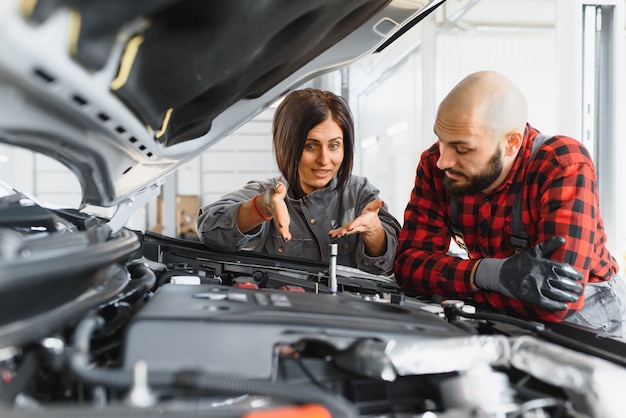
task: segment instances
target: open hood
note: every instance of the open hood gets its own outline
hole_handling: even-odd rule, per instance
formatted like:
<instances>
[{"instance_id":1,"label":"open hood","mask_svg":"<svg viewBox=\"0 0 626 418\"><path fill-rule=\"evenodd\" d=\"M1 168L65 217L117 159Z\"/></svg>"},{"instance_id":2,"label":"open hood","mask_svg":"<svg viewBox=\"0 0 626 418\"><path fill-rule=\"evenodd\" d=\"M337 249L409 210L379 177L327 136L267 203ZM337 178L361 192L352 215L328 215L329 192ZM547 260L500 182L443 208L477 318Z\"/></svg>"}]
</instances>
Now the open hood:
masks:
<instances>
[{"instance_id":1,"label":"open hood","mask_svg":"<svg viewBox=\"0 0 626 418\"><path fill-rule=\"evenodd\" d=\"M318 0L313 2L240 0L216 1L194 0L62 0L32 1L5 0L0 7L0 140L52 156L75 173L83 189L82 205L111 207L158 183L161 178L246 122L291 89L316 76L346 65L366 54L381 50L403 32L434 10L444 0Z\"/></svg>"}]
</instances>

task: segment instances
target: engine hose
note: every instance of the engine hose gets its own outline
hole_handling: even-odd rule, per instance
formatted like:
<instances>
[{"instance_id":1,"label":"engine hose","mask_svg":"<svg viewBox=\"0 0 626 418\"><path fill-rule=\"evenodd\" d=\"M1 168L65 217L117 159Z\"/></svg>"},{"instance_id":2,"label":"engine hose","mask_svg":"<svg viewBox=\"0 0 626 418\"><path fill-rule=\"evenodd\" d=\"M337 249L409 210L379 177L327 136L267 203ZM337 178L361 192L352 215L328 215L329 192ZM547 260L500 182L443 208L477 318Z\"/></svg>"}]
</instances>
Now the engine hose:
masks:
<instances>
[{"instance_id":1,"label":"engine hose","mask_svg":"<svg viewBox=\"0 0 626 418\"><path fill-rule=\"evenodd\" d=\"M156 283L156 275L152 269L145 263L136 263L131 266L132 274L134 276L141 274L139 277L135 277L132 281L139 281L143 283L148 291L152 290Z\"/></svg>"},{"instance_id":2,"label":"engine hose","mask_svg":"<svg viewBox=\"0 0 626 418\"><path fill-rule=\"evenodd\" d=\"M275 396L280 398L299 402L318 403L328 408L333 417L340 417L349 418L358 416L358 411L342 397L324 392L316 388L307 387L299 388L293 385L270 383L266 381L258 381L235 379L223 377L214 377L196 371L175 373L165 372L148 372L148 382L150 386L170 388L174 387L225 393L251 393L257 395ZM89 348L91 337L96 330L103 325L105 321L102 317L92 315L82 320L77 326L74 336L74 349L70 358L70 366L72 371L85 382L102 385L119 389L130 389L133 384L133 372L128 370L93 368L89 367Z\"/></svg>"},{"instance_id":3,"label":"engine hose","mask_svg":"<svg viewBox=\"0 0 626 418\"><path fill-rule=\"evenodd\" d=\"M119 332L122 328L126 326L132 317L136 314L137 310L134 306L125 301L121 301L114 304L115 314L111 319L105 314L103 315L107 317L106 327L101 327L96 338L103 339L109 338ZM103 311L99 311L100 314L103 314Z\"/></svg>"},{"instance_id":4,"label":"engine hose","mask_svg":"<svg viewBox=\"0 0 626 418\"><path fill-rule=\"evenodd\" d=\"M127 389L131 387L133 383L133 375L131 370L124 370L93 368L90 365L89 351L91 338L94 332L105 324L105 320L99 316L91 315L79 322L74 333L73 350L70 350L69 366L73 373L81 379L86 382L94 384L100 384L119 389Z\"/></svg>"},{"instance_id":5,"label":"engine hose","mask_svg":"<svg viewBox=\"0 0 626 418\"><path fill-rule=\"evenodd\" d=\"M115 307L115 317L112 319L105 314L103 315L108 318L106 330L102 330L98 337L108 338L126 325L129 319L147 300L148 294L153 288L156 283L156 274L146 265L142 263L131 266L131 273L133 277L120 292L116 295L114 299L109 300L105 305L101 306L101 313L109 307Z\"/></svg>"},{"instance_id":6,"label":"engine hose","mask_svg":"<svg viewBox=\"0 0 626 418\"><path fill-rule=\"evenodd\" d=\"M130 267L133 278L128 283L124 288L117 296L116 298L108 303L110 305L124 301L133 302L145 297L146 293L150 292L154 287L156 283L156 274L146 265L142 263L136 263Z\"/></svg>"}]
</instances>

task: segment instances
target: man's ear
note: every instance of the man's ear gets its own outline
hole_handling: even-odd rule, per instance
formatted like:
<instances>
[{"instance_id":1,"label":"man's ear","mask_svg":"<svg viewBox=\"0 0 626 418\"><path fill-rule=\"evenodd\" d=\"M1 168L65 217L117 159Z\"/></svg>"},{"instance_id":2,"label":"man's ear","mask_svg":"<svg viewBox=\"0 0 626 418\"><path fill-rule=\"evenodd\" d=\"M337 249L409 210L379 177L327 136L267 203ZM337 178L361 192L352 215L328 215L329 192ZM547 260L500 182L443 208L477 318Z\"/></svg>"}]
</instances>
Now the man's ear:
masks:
<instances>
[{"instance_id":1,"label":"man's ear","mask_svg":"<svg viewBox=\"0 0 626 418\"><path fill-rule=\"evenodd\" d=\"M513 130L506 134L506 149L505 154L508 156L515 156L518 152L522 145L523 141L523 134L517 130Z\"/></svg>"}]
</instances>

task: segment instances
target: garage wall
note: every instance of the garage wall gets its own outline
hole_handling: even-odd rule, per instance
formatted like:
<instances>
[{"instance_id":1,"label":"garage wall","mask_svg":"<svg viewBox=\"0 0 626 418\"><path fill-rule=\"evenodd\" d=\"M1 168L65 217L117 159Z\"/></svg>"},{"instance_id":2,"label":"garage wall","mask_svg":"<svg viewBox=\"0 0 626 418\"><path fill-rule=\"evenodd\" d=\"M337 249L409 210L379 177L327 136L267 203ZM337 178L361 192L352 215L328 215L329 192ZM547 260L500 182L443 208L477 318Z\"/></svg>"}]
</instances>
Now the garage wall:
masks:
<instances>
[{"instance_id":1,"label":"garage wall","mask_svg":"<svg viewBox=\"0 0 626 418\"><path fill-rule=\"evenodd\" d=\"M201 195L203 204L213 202L225 194L242 187L250 180L263 179L277 175L278 171L275 159L272 151L271 120L274 108L266 110L251 121L237 130L230 136L211 148L209 152L203 153L200 160L201 172ZM183 181L188 182L190 177L186 175Z\"/></svg>"}]
</instances>

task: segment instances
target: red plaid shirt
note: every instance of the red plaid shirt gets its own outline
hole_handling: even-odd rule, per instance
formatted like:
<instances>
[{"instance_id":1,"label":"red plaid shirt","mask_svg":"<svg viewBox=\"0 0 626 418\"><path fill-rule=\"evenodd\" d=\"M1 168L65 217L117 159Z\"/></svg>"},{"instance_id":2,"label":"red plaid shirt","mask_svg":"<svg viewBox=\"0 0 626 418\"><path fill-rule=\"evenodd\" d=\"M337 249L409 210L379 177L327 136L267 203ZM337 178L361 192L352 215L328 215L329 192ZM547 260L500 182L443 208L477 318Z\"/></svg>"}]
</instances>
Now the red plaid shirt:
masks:
<instances>
[{"instance_id":1,"label":"red plaid shirt","mask_svg":"<svg viewBox=\"0 0 626 418\"><path fill-rule=\"evenodd\" d=\"M552 259L569 263L584 275L584 283L608 280L618 272L618 265L605 246L607 239L600 214L595 169L589 153L579 141L565 136L556 136L542 145L533 160L529 161L533 139L540 133L528 124L525 134L523 146L505 182L496 190L488 195L478 194L458 197L458 220L468 252L469 260L447 255L453 235L450 216L450 200L443 186L444 172L435 167L440 155L437 142L422 154L417 169L415 185L405 212L395 263L395 277L402 288L428 295L436 294L451 298L463 299L472 298L477 302L527 317L555 322L563 320L571 313L580 309L584 303L583 297L568 306L566 310L551 312L536 305L520 301L496 292L483 290L474 293L470 283L471 272L480 258L503 258L511 256L515 252L509 241L511 232L510 213L518 189L522 188L522 217L531 247L548 238L559 235L566 237L566 244L551 255Z\"/></svg>"}]
</instances>

